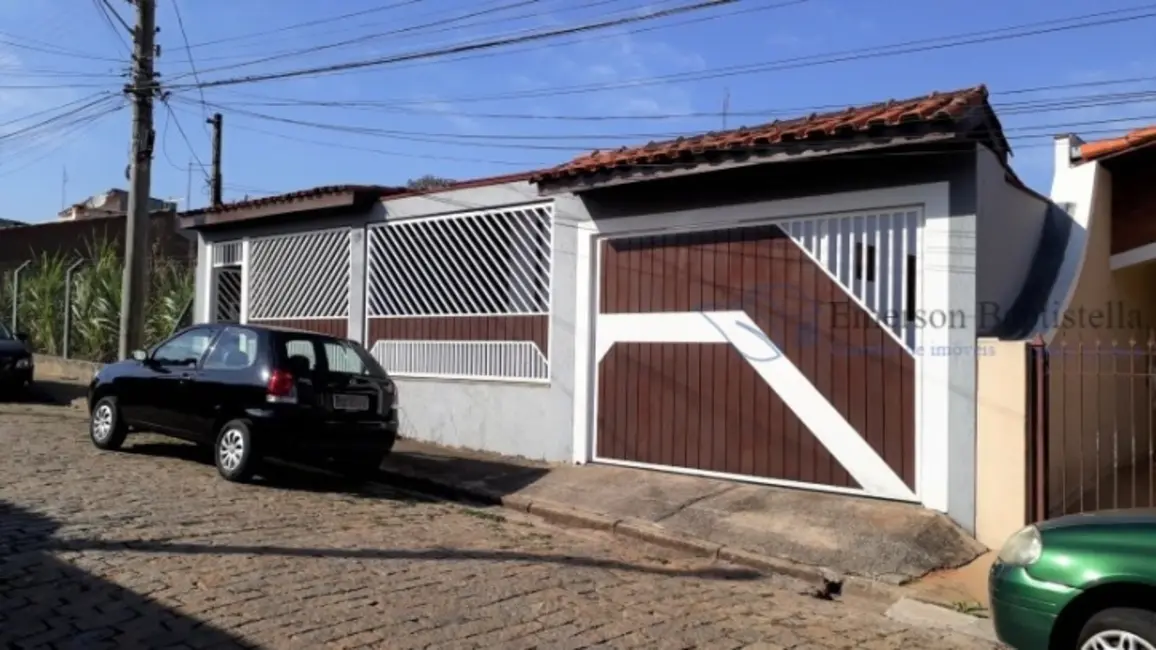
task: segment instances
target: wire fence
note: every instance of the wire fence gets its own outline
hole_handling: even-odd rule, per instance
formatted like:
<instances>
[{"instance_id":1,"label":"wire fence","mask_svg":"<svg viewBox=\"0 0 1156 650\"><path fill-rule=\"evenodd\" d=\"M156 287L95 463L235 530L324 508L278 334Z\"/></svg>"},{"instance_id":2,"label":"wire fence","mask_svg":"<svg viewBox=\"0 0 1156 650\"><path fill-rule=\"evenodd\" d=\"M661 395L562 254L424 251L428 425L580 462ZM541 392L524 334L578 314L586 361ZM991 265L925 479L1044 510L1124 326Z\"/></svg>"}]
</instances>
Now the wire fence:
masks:
<instances>
[{"instance_id":1,"label":"wire fence","mask_svg":"<svg viewBox=\"0 0 1156 650\"><path fill-rule=\"evenodd\" d=\"M113 240L95 239L87 243L84 253L79 255L44 254L16 264L8 263L0 271L0 320L14 331L27 334L35 353L98 362L114 361L117 357L123 268L118 244ZM154 249L151 261L149 299L146 305L134 306L145 311L145 339L148 344L158 342L191 323L196 271L187 261L164 256Z\"/></svg>"}]
</instances>

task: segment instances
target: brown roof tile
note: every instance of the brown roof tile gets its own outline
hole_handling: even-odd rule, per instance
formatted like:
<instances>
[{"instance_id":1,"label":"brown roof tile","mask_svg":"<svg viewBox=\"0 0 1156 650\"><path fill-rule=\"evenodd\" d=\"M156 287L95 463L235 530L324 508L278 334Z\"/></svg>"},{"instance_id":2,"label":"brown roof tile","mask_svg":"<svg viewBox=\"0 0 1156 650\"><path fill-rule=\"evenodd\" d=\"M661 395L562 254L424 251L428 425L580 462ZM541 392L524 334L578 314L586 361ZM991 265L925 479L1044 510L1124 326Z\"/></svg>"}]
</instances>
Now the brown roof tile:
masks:
<instances>
[{"instance_id":1,"label":"brown roof tile","mask_svg":"<svg viewBox=\"0 0 1156 650\"><path fill-rule=\"evenodd\" d=\"M290 204L335 195L355 192L378 196L385 196L405 192L405 188L369 185L337 185L318 187L287 193L240 201L225 203L220 206L210 206L181 213L180 217L187 217L207 213L222 213L283 204Z\"/></svg>"},{"instance_id":2,"label":"brown roof tile","mask_svg":"<svg viewBox=\"0 0 1156 650\"><path fill-rule=\"evenodd\" d=\"M535 182L647 164L668 164L686 160L695 156L713 152L745 151L755 147L808 140L852 137L872 129L894 127L910 123L953 122L961 120L980 108L989 110L987 88L983 85L966 89L940 93L902 100L895 100L837 111L720 132L712 132L692 137L606 151L593 151L562 165L539 172L533 178Z\"/></svg>"},{"instance_id":3,"label":"brown roof tile","mask_svg":"<svg viewBox=\"0 0 1156 650\"><path fill-rule=\"evenodd\" d=\"M1101 159L1150 145L1156 144L1156 125L1132 131L1123 136L1086 143L1079 147L1079 156L1081 160L1086 162Z\"/></svg>"}]
</instances>

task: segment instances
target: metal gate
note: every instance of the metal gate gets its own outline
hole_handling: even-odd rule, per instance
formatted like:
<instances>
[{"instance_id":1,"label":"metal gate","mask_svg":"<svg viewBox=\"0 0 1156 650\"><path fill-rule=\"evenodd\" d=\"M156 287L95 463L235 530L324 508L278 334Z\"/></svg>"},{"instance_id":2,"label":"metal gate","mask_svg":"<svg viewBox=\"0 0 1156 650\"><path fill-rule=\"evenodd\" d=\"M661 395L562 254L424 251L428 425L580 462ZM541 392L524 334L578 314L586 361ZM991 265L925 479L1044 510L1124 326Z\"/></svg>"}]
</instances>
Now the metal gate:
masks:
<instances>
[{"instance_id":1,"label":"metal gate","mask_svg":"<svg viewBox=\"0 0 1156 650\"><path fill-rule=\"evenodd\" d=\"M597 370L595 460L748 480L915 501L916 440L915 399L918 294L915 268L922 214L913 209L779 221L768 225L675 234L652 234L604 240L599 247L599 314L596 327Z\"/></svg>"}]
</instances>

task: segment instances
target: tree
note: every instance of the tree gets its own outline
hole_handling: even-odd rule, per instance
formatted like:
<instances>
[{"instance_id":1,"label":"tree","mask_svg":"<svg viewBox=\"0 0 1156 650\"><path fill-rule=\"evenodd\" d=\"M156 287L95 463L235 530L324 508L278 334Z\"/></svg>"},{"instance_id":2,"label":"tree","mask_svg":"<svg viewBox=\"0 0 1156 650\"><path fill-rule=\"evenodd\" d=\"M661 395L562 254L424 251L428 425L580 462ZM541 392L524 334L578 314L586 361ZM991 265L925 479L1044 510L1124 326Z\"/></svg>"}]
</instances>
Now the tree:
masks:
<instances>
[{"instance_id":1,"label":"tree","mask_svg":"<svg viewBox=\"0 0 1156 650\"><path fill-rule=\"evenodd\" d=\"M407 181L407 188L414 190L427 190L447 187L457 182L452 179L445 178L427 174L420 177Z\"/></svg>"}]
</instances>

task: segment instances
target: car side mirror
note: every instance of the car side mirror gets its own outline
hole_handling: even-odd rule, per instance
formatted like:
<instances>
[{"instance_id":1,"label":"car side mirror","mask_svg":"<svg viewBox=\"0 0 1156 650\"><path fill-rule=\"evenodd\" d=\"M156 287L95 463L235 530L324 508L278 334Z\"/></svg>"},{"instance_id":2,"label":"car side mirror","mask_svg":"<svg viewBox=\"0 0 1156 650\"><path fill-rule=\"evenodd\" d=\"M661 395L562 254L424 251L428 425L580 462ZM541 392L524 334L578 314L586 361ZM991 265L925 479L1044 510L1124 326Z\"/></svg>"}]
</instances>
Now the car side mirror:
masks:
<instances>
[{"instance_id":1,"label":"car side mirror","mask_svg":"<svg viewBox=\"0 0 1156 650\"><path fill-rule=\"evenodd\" d=\"M16 339L22 342L27 343L30 337L26 332L16 332L15 335Z\"/></svg>"},{"instance_id":2,"label":"car side mirror","mask_svg":"<svg viewBox=\"0 0 1156 650\"><path fill-rule=\"evenodd\" d=\"M142 363L146 361L148 357L147 353L142 350L134 350L131 354L132 359Z\"/></svg>"}]
</instances>

